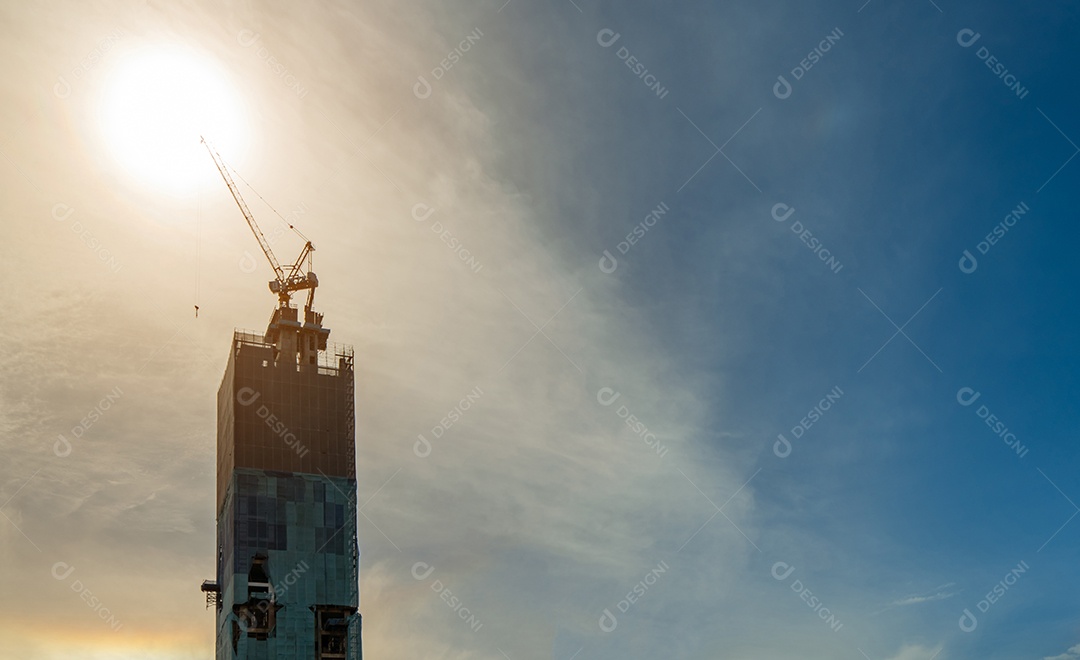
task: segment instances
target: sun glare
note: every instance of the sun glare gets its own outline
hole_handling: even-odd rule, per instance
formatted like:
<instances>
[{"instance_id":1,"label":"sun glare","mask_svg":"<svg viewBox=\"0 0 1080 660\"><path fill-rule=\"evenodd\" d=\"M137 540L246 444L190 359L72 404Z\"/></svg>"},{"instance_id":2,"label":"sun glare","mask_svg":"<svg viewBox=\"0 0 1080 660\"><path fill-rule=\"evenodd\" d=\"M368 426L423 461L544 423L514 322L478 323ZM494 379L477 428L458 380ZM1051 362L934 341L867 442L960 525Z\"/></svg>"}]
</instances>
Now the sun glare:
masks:
<instances>
[{"instance_id":1,"label":"sun glare","mask_svg":"<svg viewBox=\"0 0 1080 660\"><path fill-rule=\"evenodd\" d=\"M247 131L242 105L228 78L215 63L204 56L179 48L144 49L129 52L109 75L103 90L100 120L105 144L123 168L135 179L158 190L181 195L214 183L218 174L200 141L203 134L223 154L236 156L242 153L247 141Z\"/></svg>"}]
</instances>

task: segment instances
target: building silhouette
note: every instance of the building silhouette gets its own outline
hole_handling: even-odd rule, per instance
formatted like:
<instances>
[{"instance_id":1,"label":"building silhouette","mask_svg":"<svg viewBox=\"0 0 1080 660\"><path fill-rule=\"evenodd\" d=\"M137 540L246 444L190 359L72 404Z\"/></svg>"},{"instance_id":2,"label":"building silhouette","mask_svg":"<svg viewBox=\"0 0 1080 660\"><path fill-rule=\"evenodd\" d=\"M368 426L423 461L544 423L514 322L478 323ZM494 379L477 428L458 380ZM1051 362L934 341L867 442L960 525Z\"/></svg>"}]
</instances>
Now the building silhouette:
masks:
<instances>
[{"instance_id":1,"label":"building silhouette","mask_svg":"<svg viewBox=\"0 0 1080 660\"><path fill-rule=\"evenodd\" d=\"M203 583L208 605L216 608L216 659L361 659L361 619L358 609L358 553L355 511L356 496L353 350L348 346L328 344L329 330L321 326L322 316L306 307L303 326L297 319L297 310L287 305L276 308L265 335L235 331L225 373L218 394L217 471L217 579Z\"/></svg>"}]
</instances>

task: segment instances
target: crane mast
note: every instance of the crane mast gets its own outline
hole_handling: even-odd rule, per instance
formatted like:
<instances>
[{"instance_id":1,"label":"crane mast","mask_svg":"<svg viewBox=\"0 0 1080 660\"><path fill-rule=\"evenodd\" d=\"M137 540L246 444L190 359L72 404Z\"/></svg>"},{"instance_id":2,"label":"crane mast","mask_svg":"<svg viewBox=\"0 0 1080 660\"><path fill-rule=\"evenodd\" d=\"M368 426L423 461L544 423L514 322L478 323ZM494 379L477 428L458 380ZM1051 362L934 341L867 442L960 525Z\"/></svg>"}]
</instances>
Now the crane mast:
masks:
<instances>
[{"instance_id":1,"label":"crane mast","mask_svg":"<svg viewBox=\"0 0 1080 660\"><path fill-rule=\"evenodd\" d=\"M318 278L311 270L311 256L315 248L311 242L306 240L301 252L286 272L273 252L269 243L244 200L220 155L214 150L206 139L202 140L255 238L274 271L275 279L269 282L269 289L278 296L278 304L273 312L264 339L276 347L275 358L287 364L298 364L302 367L316 365L318 351L326 349L329 329L322 326L323 315L312 310L315 290L318 285ZM304 312L304 322L300 323L297 309L291 305L292 293L302 290L308 291ZM308 267L305 273L304 265L306 261Z\"/></svg>"}]
</instances>

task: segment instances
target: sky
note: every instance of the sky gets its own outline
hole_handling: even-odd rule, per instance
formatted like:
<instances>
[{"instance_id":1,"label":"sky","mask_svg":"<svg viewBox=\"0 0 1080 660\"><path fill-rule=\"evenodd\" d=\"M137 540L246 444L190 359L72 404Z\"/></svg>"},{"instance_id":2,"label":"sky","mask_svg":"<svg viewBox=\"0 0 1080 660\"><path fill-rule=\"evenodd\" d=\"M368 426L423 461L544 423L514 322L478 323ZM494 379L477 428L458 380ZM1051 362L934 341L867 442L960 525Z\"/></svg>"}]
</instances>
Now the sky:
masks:
<instances>
[{"instance_id":1,"label":"sky","mask_svg":"<svg viewBox=\"0 0 1080 660\"><path fill-rule=\"evenodd\" d=\"M283 262L303 247L290 222L316 245L317 305L335 341L355 346L361 610L368 658L609 660L622 657L1080 660L1075 560L1080 531L1075 288L1080 128L1075 84L1080 8L1067 2L1025 5L958 0L675 3L498 0L464 3L12 2L0 5L0 212L4 318L0 356L0 657L183 660L212 656L214 623L198 585L215 574L215 404L233 328L261 330L273 307L269 267L202 145L204 134L242 178L241 190Z\"/></svg>"}]
</instances>

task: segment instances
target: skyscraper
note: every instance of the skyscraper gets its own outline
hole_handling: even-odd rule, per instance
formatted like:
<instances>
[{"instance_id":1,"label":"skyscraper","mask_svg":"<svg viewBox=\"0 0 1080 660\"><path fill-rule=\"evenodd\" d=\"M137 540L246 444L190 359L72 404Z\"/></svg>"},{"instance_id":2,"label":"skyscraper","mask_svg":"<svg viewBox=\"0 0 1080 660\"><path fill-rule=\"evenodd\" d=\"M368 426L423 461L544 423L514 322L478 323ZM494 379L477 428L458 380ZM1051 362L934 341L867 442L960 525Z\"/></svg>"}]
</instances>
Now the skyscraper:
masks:
<instances>
[{"instance_id":1,"label":"skyscraper","mask_svg":"<svg viewBox=\"0 0 1080 660\"><path fill-rule=\"evenodd\" d=\"M322 315L311 311L309 301L303 325L297 321L297 310L287 304L276 308L265 335L235 331L224 377L218 393L217 476L217 580L203 583L208 602L216 606L217 659L361 659L361 619L358 610L358 553L355 511L356 501L353 352L350 346L328 344L329 330L321 326Z\"/></svg>"}]
</instances>

